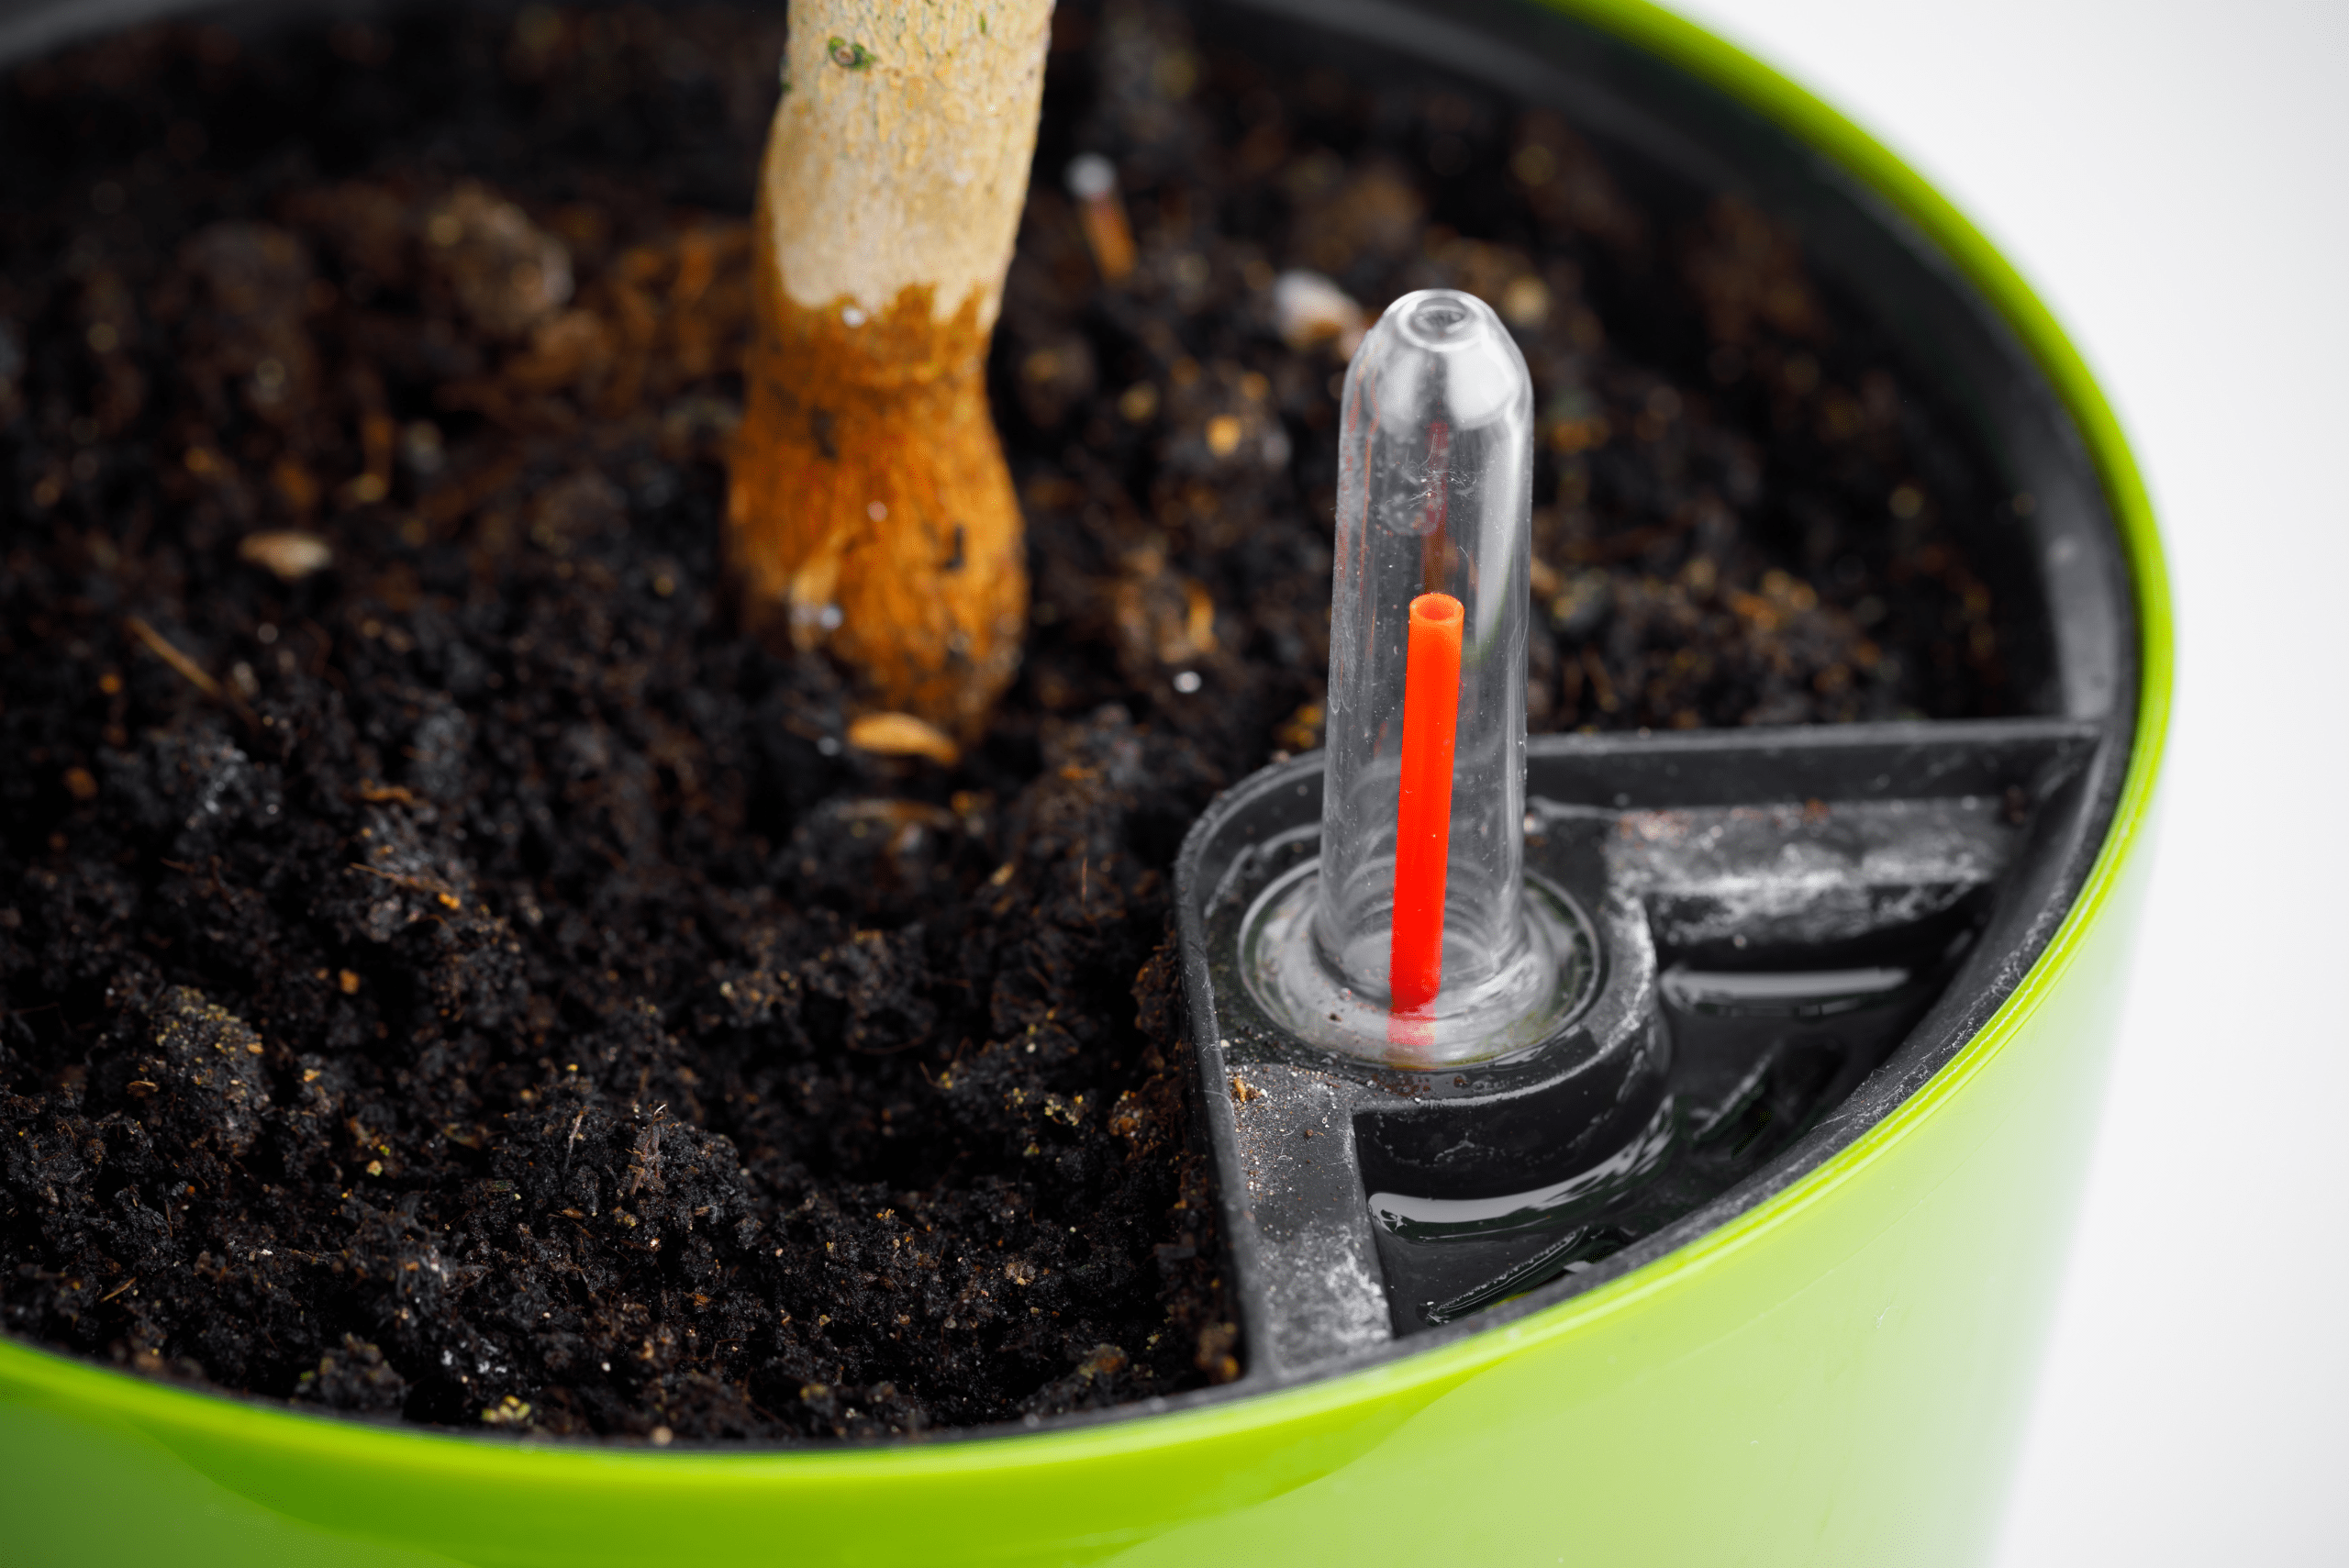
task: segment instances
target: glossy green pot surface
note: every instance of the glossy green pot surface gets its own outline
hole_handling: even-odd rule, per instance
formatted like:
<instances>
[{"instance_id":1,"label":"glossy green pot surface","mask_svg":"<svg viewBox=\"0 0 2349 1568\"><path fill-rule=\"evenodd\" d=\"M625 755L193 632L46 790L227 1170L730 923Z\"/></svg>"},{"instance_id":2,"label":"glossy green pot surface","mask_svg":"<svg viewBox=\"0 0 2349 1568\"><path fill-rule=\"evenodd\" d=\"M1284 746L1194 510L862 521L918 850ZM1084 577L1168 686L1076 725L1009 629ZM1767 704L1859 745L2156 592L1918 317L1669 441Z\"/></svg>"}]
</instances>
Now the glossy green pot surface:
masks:
<instances>
[{"instance_id":1,"label":"glossy green pot surface","mask_svg":"<svg viewBox=\"0 0 2349 1568\"><path fill-rule=\"evenodd\" d=\"M2113 817L2069 913L2022 982L1956 1055L1881 1120L1812 1169L1693 1242L1580 1296L1347 1375L1272 1393L1045 1431L883 1448L764 1453L562 1448L362 1426L174 1388L0 1341L0 1557L16 1563L622 1564L757 1562L800 1563L1930 1564L1975 1561L1994 1526L2082 1179L2146 869L2145 840L2170 701L2170 618L2158 541L2140 482L2110 410L2046 311L1967 222L1898 161L1834 112L1756 61L1641 0L1573 0L1566 10L1728 95L1821 151L1925 238L2034 360L2087 450L2120 534L2137 617L2135 723Z\"/></svg>"}]
</instances>

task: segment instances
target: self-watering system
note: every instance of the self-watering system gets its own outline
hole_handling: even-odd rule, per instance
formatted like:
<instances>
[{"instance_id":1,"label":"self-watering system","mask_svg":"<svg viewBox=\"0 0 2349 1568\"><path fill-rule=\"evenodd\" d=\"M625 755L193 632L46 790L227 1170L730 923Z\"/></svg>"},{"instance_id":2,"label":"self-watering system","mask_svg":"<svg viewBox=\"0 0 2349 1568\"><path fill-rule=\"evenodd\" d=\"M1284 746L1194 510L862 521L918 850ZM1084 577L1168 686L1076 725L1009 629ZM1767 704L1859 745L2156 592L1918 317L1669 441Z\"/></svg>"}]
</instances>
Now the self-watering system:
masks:
<instances>
[{"instance_id":1,"label":"self-watering system","mask_svg":"<svg viewBox=\"0 0 2349 1568\"><path fill-rule=\"evenodd\" d=\"M1831 1111L1921 1017L1977 938L2035 804L2072 781L2088 755L2087 739L2068 724L1909 727L1695 740L1547 738L1529 754L1525 699L1533 410L1524 361L1497 316L1470 295L1432 289L1397 299L1366 336L1348 369L1341 421L1326 751L1250 780L1199 826L1184 862L1201 1051L1235 1181L1227 1208L1261 1376L1298 1376L1582 1273L1751 1175Z\"/></svg>"}]
</instances>

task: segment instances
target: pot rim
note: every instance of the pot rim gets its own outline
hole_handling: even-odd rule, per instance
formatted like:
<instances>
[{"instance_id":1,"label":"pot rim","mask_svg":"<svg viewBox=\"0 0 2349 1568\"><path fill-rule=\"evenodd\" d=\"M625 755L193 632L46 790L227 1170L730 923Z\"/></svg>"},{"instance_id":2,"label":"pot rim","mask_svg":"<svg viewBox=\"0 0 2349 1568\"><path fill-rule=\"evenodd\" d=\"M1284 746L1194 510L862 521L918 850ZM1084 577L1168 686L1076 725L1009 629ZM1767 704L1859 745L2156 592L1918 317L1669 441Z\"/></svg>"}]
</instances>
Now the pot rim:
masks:
<instances>
[{"instance_id":1,"label":"pot rim","mask_svg":"<svg viewBox=\"0 0 2349 1568\"><path fill-rule=\"evenodd\" d=\"M2171 590L2152 504L2117 416L2051 311L1976 226L1899 157L1836 109L1756 57L1650 0L1531 0L1682 71L1792 135L1910 224L2014 336L2075 426L2110 509L2136 615L2138 692L2126 765L2107 831L2078 890L2037 960L1986 1021L1930 1078L1844 1146L1723 1223L1619 1277L1525 1315L1335 1375L1258 1392L1202 1391L1041 1422L951 1430L929 1438L787 1449L534 1441L308 1413L253 1396L178 1387L0 1335L0 1389L15 1399L116 1418L163 1439L233 1444L258 1459L274 1451L417 1478L658 1484L664 1498L758 1480L820 1485L1052 1467L1077 1461L1208 1445L1271 1425L1315 1427L1383 1401L1419 1406L1513 1353L1571 1337L1652 1299L1681 1292L1831 1198L1953 1101L2002 1053L2071 968L2092 926L2115 900L2125 863L2152 824L2173 698L2175 639ZM37 13L0 28L0 57L17 58L180 8L169 0L117 0Z\"/></svg>"}]
</instances>

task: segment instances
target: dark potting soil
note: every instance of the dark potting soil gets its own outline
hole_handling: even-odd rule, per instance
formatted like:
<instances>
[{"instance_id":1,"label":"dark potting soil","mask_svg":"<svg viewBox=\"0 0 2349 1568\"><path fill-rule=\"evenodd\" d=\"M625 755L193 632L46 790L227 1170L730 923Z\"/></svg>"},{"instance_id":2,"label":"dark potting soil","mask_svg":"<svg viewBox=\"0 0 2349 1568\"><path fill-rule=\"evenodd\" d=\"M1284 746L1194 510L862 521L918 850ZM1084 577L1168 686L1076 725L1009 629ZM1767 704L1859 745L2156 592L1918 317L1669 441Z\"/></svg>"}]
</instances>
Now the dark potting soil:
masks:
<instances>
[{"instance_id":1,"label":"dark potting soil","mask_svg":"<svg viewBox=\"0 0 2349 1568\"><path fill-rule=\"evenodd\" d=\"M294 31L162 27L18 70L0 102L0 1308L9 1333L162 1375L351 1414L565 1434L784 1441L991 1423L1141 1399L1235 1376L1243 1355L1219 1287L1213 1195L1190 1142L1167 917L1171 857L1213 791L1319 736L1340 357L1275 317L1276 273L1315 269L1374 311L1403 289L1450 283L1490 298L1520 334L1542 400L1531 718L1537 728L1773 723L2000 712L2014 629L1956 543L1960 523L1991 509L1960 449L1767 216L1609 161L1557 120L1447 88L1369 86L1210 18L1068 8L1057 25L1037 179L994 353L994 396L1030 517L1036 612L1023 673L986 740L952 767L858 751L840 676L737 638L718 573L718 530L750 298L745 217L781 46L777 15L528 9ZM1058 172L1080 150L1117 160L1141 259L1122 286L1104 286Z\"/></svg>"}]
</instances>

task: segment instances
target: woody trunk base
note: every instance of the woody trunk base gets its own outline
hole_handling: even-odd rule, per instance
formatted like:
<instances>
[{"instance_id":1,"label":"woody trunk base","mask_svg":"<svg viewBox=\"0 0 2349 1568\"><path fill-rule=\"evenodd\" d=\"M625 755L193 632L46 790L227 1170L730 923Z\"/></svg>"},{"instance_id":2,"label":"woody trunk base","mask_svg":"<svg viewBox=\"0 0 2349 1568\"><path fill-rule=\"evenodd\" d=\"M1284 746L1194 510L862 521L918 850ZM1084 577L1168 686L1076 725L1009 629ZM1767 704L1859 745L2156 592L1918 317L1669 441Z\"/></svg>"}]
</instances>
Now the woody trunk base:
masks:
<instances>
[{"instance_id":1,"label":"woody trunk base","mask_svg":"<svg viewBox=\"0 0 2349 1568\"><path fill-rule=\"evenodd\" d=\"M1025 193L1037 128L1051 0L955 0L912 8L864 0L798 0L757 198L758 339L746 372L745 416L735 443L728 520L728 553L750 628L806 651L822 647L849 669L870 706L908 713L969 740L1016 670L1028 603L1020 515L986 403L983 368Z\"/></svg>"}]
</instances>

